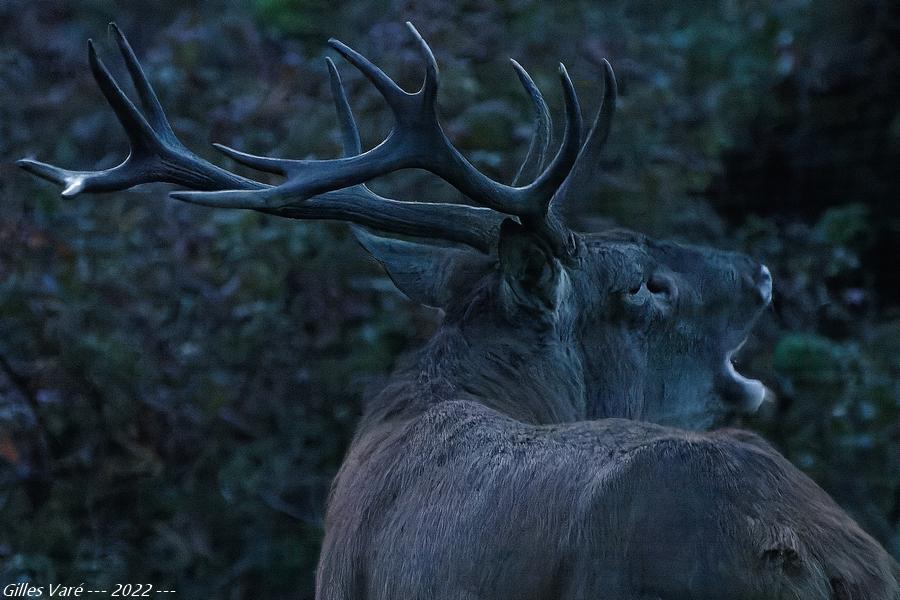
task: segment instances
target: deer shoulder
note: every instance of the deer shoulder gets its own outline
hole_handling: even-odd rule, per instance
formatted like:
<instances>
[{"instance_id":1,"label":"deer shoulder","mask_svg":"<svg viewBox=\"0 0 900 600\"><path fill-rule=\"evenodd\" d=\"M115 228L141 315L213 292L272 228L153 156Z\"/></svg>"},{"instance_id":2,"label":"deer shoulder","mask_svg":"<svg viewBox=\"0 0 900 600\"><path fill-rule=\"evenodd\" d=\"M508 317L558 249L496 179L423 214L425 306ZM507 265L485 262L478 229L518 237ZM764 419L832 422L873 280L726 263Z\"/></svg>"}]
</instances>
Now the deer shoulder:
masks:
<instances>
[{"instance_id":1,"label":"deer shoulder","mask_svg":"<svg viewBox=\"0 0 900 600\"><path fill-rule=\"evenodd\" d=\"M349 459L338 481L340 502L331 508L339 514L341 532L353 531L357 554L347 554L345 539L323 549L323 579L332 576L336 565L344 565L365 588L359 598L439 597L444 582L467 582L485 598L721 598L726 590L729 598L894 598L897 588L893 561L823 491L760 438L734 429L700 434L617 418L552 426L526 425L475 402L451 401L431 406L358 464ZM365 473L381 473L376 481Z\"/></svg>"}]
</instances>

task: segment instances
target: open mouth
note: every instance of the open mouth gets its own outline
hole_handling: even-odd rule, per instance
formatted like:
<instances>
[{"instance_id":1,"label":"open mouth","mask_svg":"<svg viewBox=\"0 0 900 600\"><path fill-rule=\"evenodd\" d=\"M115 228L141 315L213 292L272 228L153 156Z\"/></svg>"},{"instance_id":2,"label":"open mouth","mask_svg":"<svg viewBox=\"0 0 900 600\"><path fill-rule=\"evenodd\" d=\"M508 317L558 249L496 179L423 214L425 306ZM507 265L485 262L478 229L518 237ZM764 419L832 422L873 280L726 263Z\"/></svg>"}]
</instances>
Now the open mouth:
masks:
<instances>
[{"instance_id":1,"label":"open mouth","mask_svg":"<svg viewBox=\"0 0 900 600\"><path fill-rule=\"evenodd\" d=\"M762 382L744 376L737 372L734 365L734 357L740 350L746 342L746 338L734 348L725 353L722 370L717 377L716 385L717 389L729 403L733 405L741 412L752 413L756 411L764 401L770 398L772 394Z\"/></svg>"}]
</instances>

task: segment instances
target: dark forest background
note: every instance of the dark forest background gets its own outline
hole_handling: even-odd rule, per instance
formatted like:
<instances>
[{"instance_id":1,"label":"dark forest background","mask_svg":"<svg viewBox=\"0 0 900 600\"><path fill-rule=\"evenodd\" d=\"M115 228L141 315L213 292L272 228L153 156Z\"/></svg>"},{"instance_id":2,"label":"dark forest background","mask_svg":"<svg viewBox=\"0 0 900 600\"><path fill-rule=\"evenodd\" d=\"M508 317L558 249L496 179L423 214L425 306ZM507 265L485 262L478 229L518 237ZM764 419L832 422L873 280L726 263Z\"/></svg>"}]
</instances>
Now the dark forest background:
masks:
<instances>
[{"instance_id":1,"label":"dark forest background","mask_svg":"<svg viewBox=\"0 0 900 600\"><path fill-rule=\"evenodd\" d=\"M743 353L741 370L763 379L779 400L742 425L760 432L827 490L894 554L900 557L900 3L894 0L609 2L267 0L191 2L0 1L0 582L150 583L188 598L310 598L327 486L343 455L367 390L378 388L399 354L429 337L440 317L405 300L339 224L293 222L247 212L206 209L166 200L166 186L63 201L58 190L17 170L12 161L26 155L77 169L117 164L128 146L87 67L85 40L93 36L110 66L126 80L105 24L115 19L130 38L183 141L220 164L208 142L218 141L247 151L288 157L333 157L340 151L324 65L325 39L334 35L367 54L412 89L423 72L402 23L411 19L433 46L442 70L441 111L451 138L489 174L508 182L524 154L530 132L529 106L506 59L520 59L559 109L555 62L566 61L590 115L600 99L600 58L609 57L620 79L620 104L605 158L597 170L604 190L574 209L584 230L619 223L655 235L744 250L768 264L775 277L775 301ZM367 145L380 141L391 121L379 98L352 69L338 61ZM455 198L452 190L419 173L402 173L378 184L399 198Z\"/></svg>"}]
</instances>

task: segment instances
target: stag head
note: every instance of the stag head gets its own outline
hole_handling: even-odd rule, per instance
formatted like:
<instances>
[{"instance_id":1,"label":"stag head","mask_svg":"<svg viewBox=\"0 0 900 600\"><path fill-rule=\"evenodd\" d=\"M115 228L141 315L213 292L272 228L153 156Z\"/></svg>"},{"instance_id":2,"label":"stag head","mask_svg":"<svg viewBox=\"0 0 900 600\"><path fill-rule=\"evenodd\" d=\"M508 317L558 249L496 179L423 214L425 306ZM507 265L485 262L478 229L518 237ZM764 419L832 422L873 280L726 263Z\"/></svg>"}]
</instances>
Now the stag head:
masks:
<instances>
[{"instance_id":1,"label":"stag head","mask_svg":"<svg viewBox=\"0 0 900 600\"><path fill-rule=\"evenodd\" d=\"M397 286L416 302L441 308L447 313L442 328L461 332L471 353L505 364L519 382L507 382L509 402L527 403L530 389L541 395L553 394L562 405L549 408L538 403L515 415L526 420L547 421L609 417L624 417L701 430L718 425L734 414L755 412L768 393L761 383L736 373L732 359L771 297L772 282L767 268L742 254L651 239L631 231L617 230L594 234L573 233L574 251L560 260L530 230L508 219L500 228L497 254L488 257L460 248L395 240L357 231L358 239L383 265ZM479 395L504 393L496 387L488 390L488 381L497 379L498 368L487 369L484 361L461 377L470 380L466 387ZM548 374L545 364L552 363L556 369Z\"/></svg>"},{"instance_id":2,"label":"stag head","mask_svg":"<svg viewBox=\"0 0 900 600\"><path fill-rule=\"evenodd\" d=\"M737 374L730 361L771 296L771 280L767 268L741 254L654 240L625 230L588 234L573 231L558 214L560 205L589 201L599 152L607 138L616 101L616 84L611 67L604 61L604 98L591 131L585 137L577 96L563 65L559 70L565 104L565 126L557 154L546 160L552 128L546 102L526 71L513 60L513 66L535 109L535 133L526 158L512 185L500 184L481 173L455 148L442 130L437 114L438 67L430 49L412 26L408 26L427 66L422 89L409 94L364 57L335 39L330 45L370 80L390 107L396 125L380 145L362 153L358 132L335 66L326 58L343 138L345 157L331 160L293 160L250 155L217 145L229 157L253 168L282 175L286 180L275 187L241 177L199 158L177 139L129 44L116 27L112 27L144 110L140 112L117 84L89 44L89 60L94 75L129 137L132 151L122 164L106 171L71 171L25 158L18 163L29 172L64 186L63 195L121 190L156 180L174 183L196 191L172 192L172 198L212 207L252 209L289 218L342 220L354 223L354 233L409 298L447 312L443 330L463 339L469 361L483 359L491 368L457 366L459 388L471 396L494 396L490 403L523 418L539 422L620 416L694 428L709 428L729 413L754 411L765 398L765 386ZM374 194L364 184L380 175L406 168L426 169L457 188L475 205L399 201ZM526 388L543 396L539 404L516 408L517 398L528 398ZM507 381L497 386L497 374L503 372Z\"/></svg>"}]
</instances>

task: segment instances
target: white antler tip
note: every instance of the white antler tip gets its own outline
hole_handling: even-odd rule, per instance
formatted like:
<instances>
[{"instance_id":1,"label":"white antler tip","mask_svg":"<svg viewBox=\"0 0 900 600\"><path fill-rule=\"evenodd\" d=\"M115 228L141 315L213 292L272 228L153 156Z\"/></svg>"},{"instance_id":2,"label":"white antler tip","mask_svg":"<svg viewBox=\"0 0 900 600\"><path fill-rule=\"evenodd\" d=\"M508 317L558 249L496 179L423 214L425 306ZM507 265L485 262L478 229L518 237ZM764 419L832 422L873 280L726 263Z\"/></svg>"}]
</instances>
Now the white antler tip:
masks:
<instances>
[{"instance_id":1,"label":"white antler tip","mask_svg":"<svg viewBox=\"0 0 900 600\"><path fill-rule=\"evenodd\" d=\"M83 177L76 177L66 180L67 185L61 193L62 197L68 198L73 197L83 191L85 182Z\"/></svg>"}]
</instances>

